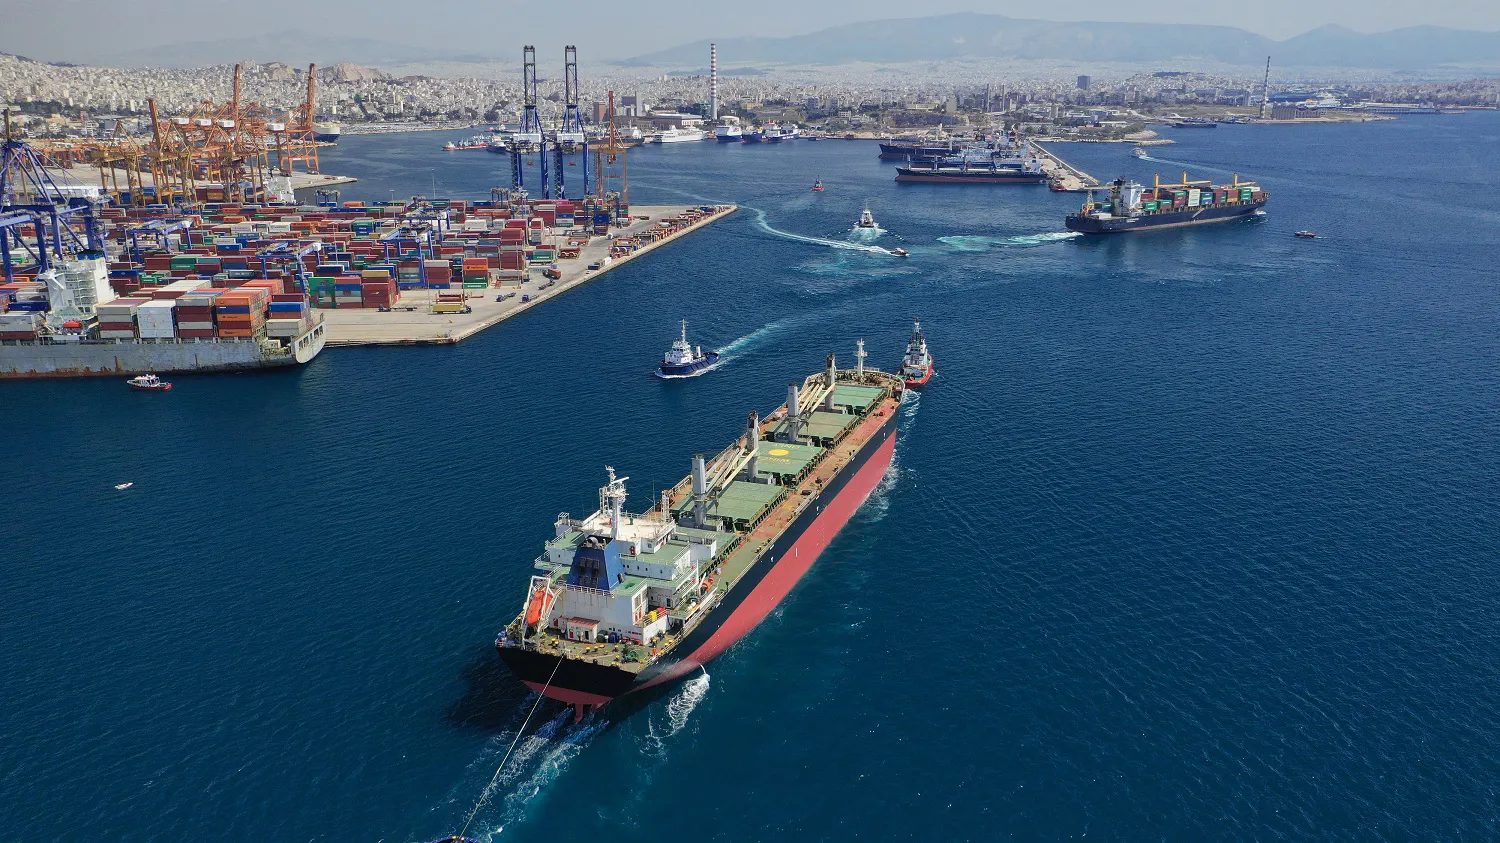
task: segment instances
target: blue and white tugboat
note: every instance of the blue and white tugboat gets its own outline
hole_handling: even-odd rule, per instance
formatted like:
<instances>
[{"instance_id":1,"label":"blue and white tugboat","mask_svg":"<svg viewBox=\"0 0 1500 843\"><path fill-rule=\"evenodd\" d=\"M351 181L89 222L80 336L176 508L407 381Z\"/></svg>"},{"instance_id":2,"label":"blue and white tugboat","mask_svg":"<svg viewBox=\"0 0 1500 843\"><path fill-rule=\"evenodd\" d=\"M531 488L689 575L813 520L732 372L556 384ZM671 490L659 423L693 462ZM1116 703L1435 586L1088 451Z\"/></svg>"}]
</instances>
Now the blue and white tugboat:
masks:
<instances>
[{"instance_id":1,"label":"blue and white tugboat","mask_svg":"<svg viewBox=\"0 0 1500 843\"><path fill-rule=\"evenodd\" d=\"M686 320L681 323L682 331L680 338L674 341L659 367L659 375L664 378L683 378L695 376L709 369L717 363L720 355L715 351L704 352L700 346L696 347L689 344L686 334Z\"/></svg>"}]
</instances>

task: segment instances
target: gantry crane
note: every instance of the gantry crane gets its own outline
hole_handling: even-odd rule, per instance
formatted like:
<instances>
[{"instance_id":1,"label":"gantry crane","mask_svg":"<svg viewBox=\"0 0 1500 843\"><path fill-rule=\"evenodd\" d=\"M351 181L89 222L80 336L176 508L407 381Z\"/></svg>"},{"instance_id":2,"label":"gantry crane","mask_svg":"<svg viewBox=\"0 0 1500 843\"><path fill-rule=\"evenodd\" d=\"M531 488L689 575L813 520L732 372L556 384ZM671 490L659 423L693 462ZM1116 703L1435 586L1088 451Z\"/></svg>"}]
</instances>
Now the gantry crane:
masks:
<instances>
[{"instance_id":1,"label":"gantry crane","mask_svg":"<svg viewBox=\"0 0 1500 843\"><path fill-rule=\"evenodd\" d=\"M284 122L268 124L268 128L274 139L277 170L284 176L290 176L297 162L302 162L308 173L317 174L320 170L315 125L316 64L309 64L305 102L289 113Z\"/></svg>"},{"instance_id":2,"label":"gantry crane","mask_svg":"<svg viewBox=\"0 0 1500 843\"><path fill-rule=\"evenodd\" d=\"M570 45L565 47L564 90L564 111L561 127L555 138L555 198L566 198L564 172L564 154L576 152L581 153L582 167L582 194L587 196L589 188L589 162L587 137L579 104L581 91L578 78L577 47Z\"/></svg>"},{"instance_id":3,"label":"gantry crane","mask_svg":"<svg viewBox=\"0 0 1500 843\"><path fill-rule=\"evenodd\" d=\"M611 207L612 222L621 201L628 207L628 169L626 161L626 148L620 144L616 129L614 93L611 89L608 94L607 117L608 121L604 145L594 148L595 184L598 200ZM614 175L610 168L618 163L618 176ZM610 189L617 184L617 189Z\"/></svg>"},{"instance_id":4,"label":"gantry crane","mask_svg":"<svg viewBox=\"0 0 1500 843\"><path fill-rule=\"evenodd\" d=\"M513 136L511 152L512 166L512 188L519 192L524 186L524 157L531 153L538 153L541 185L545 196L549 192L548 173L548 158L537 105L536 51L534 46L528 45L523 48L523 115L520 130Z\"/></svg>"}]
</instances>

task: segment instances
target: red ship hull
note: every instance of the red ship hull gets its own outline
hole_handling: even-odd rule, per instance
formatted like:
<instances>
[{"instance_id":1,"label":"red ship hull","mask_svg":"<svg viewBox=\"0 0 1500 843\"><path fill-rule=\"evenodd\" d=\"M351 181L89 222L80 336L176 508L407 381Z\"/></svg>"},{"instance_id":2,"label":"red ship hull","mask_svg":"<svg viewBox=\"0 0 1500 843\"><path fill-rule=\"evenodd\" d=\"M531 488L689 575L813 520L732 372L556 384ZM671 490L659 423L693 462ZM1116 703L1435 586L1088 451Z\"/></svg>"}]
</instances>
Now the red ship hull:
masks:
<instances>
[{"instance_id":1,"label":"red ship hull","mask_svg":"<svg viewBox=\"0 0 1500 843\"><path fill-rule=\"evenodd\" d=\"M905 388L917 388L926 384L930 379L934 371L933 366L930 362L920 378L915 378L903 377Z\"/></svg>"}]
</instances>

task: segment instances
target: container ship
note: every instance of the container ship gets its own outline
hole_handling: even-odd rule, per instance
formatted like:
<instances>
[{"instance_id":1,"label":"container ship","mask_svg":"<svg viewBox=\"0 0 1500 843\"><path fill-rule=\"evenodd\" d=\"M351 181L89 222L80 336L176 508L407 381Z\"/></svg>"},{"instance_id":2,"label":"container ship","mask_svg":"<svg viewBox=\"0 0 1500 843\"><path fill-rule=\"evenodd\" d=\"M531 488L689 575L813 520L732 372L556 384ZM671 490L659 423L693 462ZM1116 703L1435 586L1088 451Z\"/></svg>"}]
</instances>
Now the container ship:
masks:
<instances>
[{"instance_id":1,"label":"container ship","mask_svg":"<svg viewBox=\"0 0 1500 843\"><path fill-rule=\"evenodd\" d=\"M1081 210L1068 216L1064 224L1071 231L1087 234L1108 234L1207 224L1244 218L1260 211L1269 199L1269 194L1254 183L1240 181L1237 174L1228 185L1214 185L1208 180L1192 181L1185 172L1180 183L1163 185L1158 175L1152 188L1148 189L1123 177L1110 184L1108 201L1097 201L1093 189Z\"/></svg>"},{"instance_id":2,"label":"container ship","mask_svg":"<svg viewBox=\"0 0 1500 843\"><path fill-rule=\"evenodd\" d=\"M608 480L598 493L599 509L580 521L563 512L534 567L518 615L496 639L499 654L516 678L545 696L573 705L577 716L620 697L666 684L704 665L749 632L777 606L876 487L892 461L904 383L899 376L864 368L862 342L854 370L839 370L830 354L824 370L788 386L787 402L763 420L751 412L743 435L711 459L694 456L691 472L642 515L625 512L626 480L607 467Z\"/></svg>"},{"instance_id":3,"label":"container ship","mask_svg":"<svg viewBox=\"0 0 1500 843\"><path fill-rule=\"evenodd\" d=\"M280 280L247 281L239 288L215 288L209 279L183 279L160 286L140 287L132 295L114 299L103 258L82 258L41 273L37 279L0 284L0 379L153 374L172 372L222 372L306 364L321 352L327 340L322 318L310 310L304 294L283 294Z\"/></svg>"}]
</instances>

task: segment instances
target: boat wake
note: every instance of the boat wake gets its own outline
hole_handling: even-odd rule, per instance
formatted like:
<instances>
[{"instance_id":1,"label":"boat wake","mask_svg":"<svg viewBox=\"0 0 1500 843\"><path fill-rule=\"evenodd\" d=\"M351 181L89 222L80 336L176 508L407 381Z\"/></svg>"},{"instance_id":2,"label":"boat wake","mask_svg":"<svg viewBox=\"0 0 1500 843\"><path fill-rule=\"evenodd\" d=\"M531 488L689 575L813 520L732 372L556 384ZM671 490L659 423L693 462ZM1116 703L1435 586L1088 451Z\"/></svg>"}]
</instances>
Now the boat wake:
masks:
<instances>
[{"instance_id":1,"label":"boat wake","mask_svg":"<svg viewBox=\"0 0 1500 843\"><path fill-rule=\"evenodd\" d=\"M994 248L1022 248L1040 246L1074 239L1083 236L1076 232L1049 232L1030 235L1022 235L1004 238L970 235L956 235L937 238L939 242L958 252L982 252Z\"/></svg>"},{"instance_id":2,"label":"boat wake","mask_svg":"<svg viewBox=\"0 0 1500 843\"><path fill-rule=\"evenodd\" d=\"M760 327L753 331L734 340L717 350L720 356L719 361L711 368L718 368L725 365L736 356L758 345L772 336L793 326L795 319L783 319Z\"/></svg>"},{"instance_id":3,"label":"boat wake","mask_svg":"<svg viewBox=\"0 0 1500 843\"><path fill-rule=\"evenodd\" d=\"M850 230L847 238L850 242L859 243L868 243L877 239L888 232L884 229L879 227L871 228L861 228L856 226Z\"/></svg>"},{"instance_id":4,"label":"boat wake","mask_svg":"<svg viewBox=\"0 0 1500 843\"><path fill-rule=\"evenodd\" d=\"M666 751L668 741L684 730L689 724L692 713L707 695L710 685L710 674L700 668L699 675L683 683L667 704L664 711L665 721L658 730L658 719L654 711L648 721L645 739L648 753L659 756Z\"/></svg>"},{"instance_id":5,"label":"boat wake","mask_svg":"<svg viewBox=\"0 0 1500 843\"><path fill-rule=\"evenodd\" d=\"M792 240L831 248L890 255L889 250L873 245L815 237L787 232L776 228L767 223L766 214L763 210L745 207L749 210L755 211L756 226L766 233Z\"/></svg>"},{"instance_id":6,"label":"boat wake","mask_svg":"<svg viewBox=\"0 0 1500 843\"><path fill-rule=\"evenodd\" d=\"M480 817L474 826L484 825L484 830L471 830L470 835L488 843L498 839L507 826L523 818L529 805L559 779L570 763L605 727L605 721L597 718L581 724L574 724L572 710L565 710L519 742L501 774L479 795L481 799L488 797L490 803L482 813L494 818ZM477 772L487 774L491 766L497 764L514 735L499 735L494 742L494 751L487 753L470 766Z\"/></svg>"}]
</instances>

